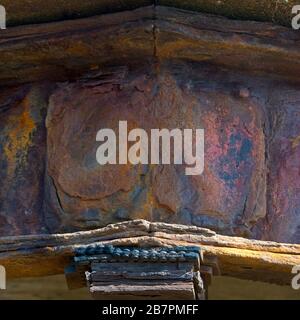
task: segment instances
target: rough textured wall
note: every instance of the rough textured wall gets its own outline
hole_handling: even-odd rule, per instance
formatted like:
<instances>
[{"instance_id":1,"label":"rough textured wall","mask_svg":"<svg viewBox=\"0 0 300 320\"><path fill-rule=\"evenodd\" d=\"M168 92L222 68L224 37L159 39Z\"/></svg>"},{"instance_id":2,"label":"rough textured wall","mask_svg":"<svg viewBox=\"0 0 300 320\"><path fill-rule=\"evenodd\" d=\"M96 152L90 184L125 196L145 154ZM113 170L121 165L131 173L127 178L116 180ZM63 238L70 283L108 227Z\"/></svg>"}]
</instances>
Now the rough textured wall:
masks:
<instances>
[{"instance_id":1,"label":"rough textured wall","mask_svg":"<svg viewBox=\"0 0 300 320\"><path fill-rule=\"evenodd\" d=\"M43 202L44 176L46 156L46 135L45 120L47 104L47 95L45 89L37 86L25 86L17 88L0 90L0 179L1 183L0 192L0 232L1 236L28 233L32 233L45 232L42 210Z\"/></svg>"},{"instance_id":2,"label":"rough textured wall","mask_svg":"<svg viewBox=\"0 0 300 320\"><path fill-rule=\"evenodd\" d=\"M275 239L280 242L285 241L299 243L300 239L300 92L284 86L279 90L271 90L270 97L266 104L268 112L269 120L267 139L268 183L268 214L262 225L262 234L265 239Z\"/></svg>"},{"instance_id":3,"label":"rough textured wall","mask_svg":"<svg viewBox=\"0 0 300 320\"><path fill-rule=\"evenodd\" d=\"M60 232L95 228L113 222L136 218L182 223L208 227L223 233L286 242L299 242L300 209L299 196L299 100L299 33L270 24L237 21L164 7L149 8L73 21L24 27L8 28L0 39L1 62L0 117L0 230L1 236L46 232ZM205 169L203 175L190 177L184 174L184 166L101 166L96 163L96 134L99 129L109 127L116 128L119 120L127 120L130 128L205 128ZM13 88L7 86L13 84L24 84Z\"/></svg>"},{"instance_id":4,"label":"rough textured wall","mask_svg":"<svg viewBox=\"0 0 300 320\"><path fill-rule=\"evenodd\" d=\"M163 67L156 75L151 69L141 70L137 74L125 76L122 80L122 84L117 84L113 78L109 81L90 80L62 86L51 96L47 119L48 137L48 172L56 192L49 193L58 197L60 206L54 210L56 216L59 230L73 226L83 228L100 226L108 223L126 219L143 218L150 220L177 222L211 227L230 234L242 233L260 217L265 215L265 171L263 123L260 106L249 98L243 98L223 88L206 87L201 81L205 81L198 69L186 74L190 70L189 65ZM97 131L102 128L112 128L118 133L118 120L128 120L128 130L135 128L144 128L150 134L150 129L205 128L205 169L203 175L193 176L185 176L185 165L110 165L100 166L96 161L96 150L100 143L95 141ZM178 72L172 75L174 69Z\"/></svg>"},{"instance_id":5,"label":"rough textured wall","mask_svg":"<svg viewBox=\"0 0 300 320\"><path fill-rule=\"evenodd\" d=\"M205 226L223 233L287 242L299 242L299 157L300 143L299 110L300 94L297 87L266 78L252 77L198 63L173 61L129 70L125 67L92 72L82 79L57 84L54 90L51 85L28 86L4 90L1 96L1 224L2 235L45 232L61 232L95 228L113 222L137 218ZM112 165L100 166L96 161L96 150L100 143L96 141L96 132L102 128L113 128L118 132L118 120L127 120L129 128L143 128L149 130L155 128L205 128L205 169L202 176L185 176L184 165Z\"/></svg>"}]
</instances>

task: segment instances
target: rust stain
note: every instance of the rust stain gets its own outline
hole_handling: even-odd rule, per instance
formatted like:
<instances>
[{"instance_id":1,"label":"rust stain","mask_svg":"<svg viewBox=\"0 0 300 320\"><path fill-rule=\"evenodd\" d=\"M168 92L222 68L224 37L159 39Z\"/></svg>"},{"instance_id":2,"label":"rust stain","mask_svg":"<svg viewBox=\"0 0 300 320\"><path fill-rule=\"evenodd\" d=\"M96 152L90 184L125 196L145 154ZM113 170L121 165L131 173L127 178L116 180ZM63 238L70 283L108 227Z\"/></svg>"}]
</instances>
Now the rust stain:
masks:
<instances>
[{"instance_id":1,"label":"rust stain","mask_svg":"<svg viewBox=\"0 0 300 320\"><path fill-rule=\"evenodd\" d=\"M23 101L20 107L23 109L21 114L14 114L9 116L8 123L11 123L11 127L9 129L6 143L4 146L4 151L8 164L8 169L7 173L8 177L12 177L14 175L18 162L25 161L28 147L31 145L31 136L36 127L33 119L30 114L30 102L27 96Z\"/></svg>"},{"instance_id":2,"label":"rust stain","mask_svg":"<svg viewBox=\"0 0 300 320\"><path fill-rule=\"evenodd\" d=\"M295 149L300 143L300 135L291 139L290 140L292 143L292 149Z\"/></svg>"}]
</instances>

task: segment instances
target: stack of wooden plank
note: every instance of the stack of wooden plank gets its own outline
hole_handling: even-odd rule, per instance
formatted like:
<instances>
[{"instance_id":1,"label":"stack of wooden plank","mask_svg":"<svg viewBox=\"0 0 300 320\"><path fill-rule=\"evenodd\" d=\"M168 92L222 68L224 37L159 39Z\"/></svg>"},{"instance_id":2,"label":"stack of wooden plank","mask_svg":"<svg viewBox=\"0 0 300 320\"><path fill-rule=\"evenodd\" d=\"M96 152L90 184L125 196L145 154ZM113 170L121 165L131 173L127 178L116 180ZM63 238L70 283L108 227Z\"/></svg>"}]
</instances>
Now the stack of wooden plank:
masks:
<instances>
[{"instance_id":1,"label":"stack of wooden plank","mask_svg":"<svg viewBox=\"0 0 300 320\"><path fill-rule=\"evenodd\" d=\"M202 258L200 248L192 246L183 247L183 246L165 248L165 247L144 248L132 247L119 247L107 246L100 244L96 244L77 248L74 260L75 264L68 268L66 273L69 287L77 287L84 282L84 275L90 291L94 299L187 299L192 300L205 298L205 286L203 283L201 275L201 264ZM210 266L207 266L203 269L205 280L210 273Z\"/></svg>"}]
</instances>

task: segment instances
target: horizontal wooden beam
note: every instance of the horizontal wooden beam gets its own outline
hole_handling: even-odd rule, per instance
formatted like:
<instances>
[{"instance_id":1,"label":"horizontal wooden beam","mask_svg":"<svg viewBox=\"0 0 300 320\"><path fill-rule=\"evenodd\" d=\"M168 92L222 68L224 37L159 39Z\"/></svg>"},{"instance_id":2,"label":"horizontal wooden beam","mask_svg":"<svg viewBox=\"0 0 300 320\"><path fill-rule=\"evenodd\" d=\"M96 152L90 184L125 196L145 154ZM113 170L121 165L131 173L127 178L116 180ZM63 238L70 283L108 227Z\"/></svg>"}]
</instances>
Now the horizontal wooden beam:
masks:
<instances>
[{"instance_id":1,"label":"horizontal wooden beam","mask_svg":"<svg viewBox=\"0 0 300 320\"><path fill-rule=\"evenodd\" d=\"M0 264L6 266L8 278L42 276L63 273L65 267L71 263L76 247L99 242L116 246L137 246L141 247L162 246L196 245L201 247L205 258L209 261L211 256L217 256L221 274L239 278L289 285L293 276L291 272L294 265L300 265L300 244L286 244L219 235L210 230L192 226L177 225L141 220L134 220L110 225L100 229L66 234L8 237L0 239Z\"/></svg>"},{"instance_id":2,"label":"horizontal wooden beam","mask_svg":"<svg viewBox=\"0 0 300 320\"><path fill-rule=\"evenodd\" d=\"M13 84L43 80L52 81L61 81L72 78L100 67L112 65L123 65L123 61L130 61L136 63L142 59L145 61L153 55L153 25L151 20L153 16L152 7L142 10L128 11L120 13L55 23L9 28L0 33L0 84Z\"/></svg>"},{"instance_id":3,"label":"horizontal wooden beam","mask_svg":"<svg viewBox=\"0 0 300 320\"><path fill-rule=\"evenodd\" d=\"M275 75L299 81L300 67L300 33L289 29L271 24L245 21L235 21L224 18L159 6L155 10L151 7L82 19L44 24L9 28L0 32L0 85L21 83L40 80L50 80L61 81L80 76L90 70L100 69L109 66L124 65L131 66L175 59L189 60L232 69L267 75Z\"/></svg>"},{"instance_id":4,"label":"horizontal wooden beam","mask_svg":"<svg viewBox=\"0 0 300 320\"><path fill-rule=\"evenodd\" d=\"M74 0L70 1L60 0L2 0L1 4L5 6L8 14L8 25L22 25L30 23L38 23L62 20L67 19L75 19L79 17L85 17L98 14L109 13L136 8L149 5L162 5L196 11L217 14L236 19L270 21L289 26L291 19L291 8L295 5L300 3L296 0L285 1L269 0L249 0L245 1L231 0L222 1L214 0L121 0L90 0L86 1Z\"/></svg>"}]
</instances>

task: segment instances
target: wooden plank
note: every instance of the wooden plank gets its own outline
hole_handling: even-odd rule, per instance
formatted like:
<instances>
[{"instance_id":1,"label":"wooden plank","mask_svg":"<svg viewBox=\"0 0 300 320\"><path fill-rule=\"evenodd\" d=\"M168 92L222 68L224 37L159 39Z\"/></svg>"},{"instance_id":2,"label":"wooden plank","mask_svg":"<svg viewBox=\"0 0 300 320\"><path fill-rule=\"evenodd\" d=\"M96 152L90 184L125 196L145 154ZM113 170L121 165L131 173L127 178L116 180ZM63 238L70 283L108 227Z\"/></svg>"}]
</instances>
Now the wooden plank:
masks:
<instances>
[{"instance_id":1,"label":"wooden plank","mask_svg":"<svg viewBox=\"0 0 300 320\"><path fill-rule=\"evenodd\" d=\"M93 282L96 281L109 282L112 278L121 281L125 279L147 280L160 279L162 280L169 279L184 281L193 281L194 269L193 263L184 262L176 263L161 263L157 262L153 263L149 262L147 263L131 262L122 262L124 263L116 262L113 263L109 262L91 262L91 264L84 265L76 263L77 264L71 263L65 270L65 275L69 289L77 289L86 286L87 281Z\"/></svg>"},{"instance_id":2,"label":"wooden plank","mask_svg":"<svg viewBox=\"0 0 300 320\"><path fill-rule=\"evenodd\" d=\"M293 30L265 23L227 20L221 17L214 17L208 16L198 13L191 14L186 11L182 11L172 8L161 7L156 14L156 29L160 31L156 34L156 54L161 59L180 59L193 61L226 67L230 70L237 70L246 71L253 74L271 74L289 78L295 81L299 80L300 59L299 43L300 35ZM288 56L293 60L292 65L288 60Z\"/></svg>"},{"instance_id":3,"label":"wooden plank","mask_svg":"<svg viewBox=\"0 0 300 320\"><path fill-rule=\"evenodd\" d=\"M153 4L153 0L92 0L86 1L74 0L70 1L60 0L1 0L1 5L5 6L7 13L7 23L9 27L13 25L22 25L30 23L39 23L70 19L77 19L81 17L92 16L99 14L115 12L132 9Z\"/></svg>"},{"instance_id":4,"label":"wooden plank","mask_svg":"<svg viewBox=\"0 0 300 320\"><path fill-rule=\"evenodd\" d=\"M206 12L225 16L236 19L240 19L266 21L274 22L290 26L292 5L298 4L297 0L284 1L280 2L273 0L247 1L242 1L234 0L230 1L208 0L188 0L184 1L180 0L94 0L86 1L74 0L70 1L58 0L2 0L1 4L5 6L8 13L8 25L22 25L26 23L39 23L47 21L54 21L95 15L95 14L127 10L147 5L163 5L195 11Z\"/></svg>"},{"instance_id":5,"label":"wooden plank","mask_svg":"<svg viewBox=\"0 0 300 320\"><path fill-rule=\"evenodd\" d=\"M132 263L107 263L91 262L91 270L99 272L106 271L111 271L112 269L116 272L121 272L125 271L132 272L141 272L164 271L169 271L167 270L173 271L180 270L184 272L188 272L192 271L193 267L194 266L189 263L138 263L140 262Z\"/></svg>"},{"instance_id":6,"label":"wooden plank","mask_svg":"<svg viewBox=\"0 0 300 320\"><path fill-rule=\"evenodd\" d=\"M39 25L8 28L0 32L0 84L14 84L45 79L50 80L61 81L76 77L95 67L100 69L106 65L139 65L173 59L184 59L207 63L239 70L267 75L271 74L299 81L300 67L300 34L283 27L265 23L242 21L238 22L219 17L170 8L156 6L155 10L151 7L81 19Z\"/></svg>"},{"instance_id":7,"label":"wooden plank","mask_svg":"<svg viewBox=\"0 0 300 320\"><path fill-rule=\"evenodd\" d=\"M124 61L127 61L126 65L144 62L153 55L153 38L152 31L153 27L151 19L153 15L153 8L149 7L132 11L127 11L119 13L92 17L85 19L70 20L46 24L7 28L0 33L0 84L13 84L39 80L45 80L62 81L82 75L92 69L110 65L124 65Z\"/></svg>"},{"instance_id":8,"label":"wooden plank","mask_svg":"<svg viewBox=\"0 0 300 320\"><path fill-rule=\"evenodd\" d=\"M179 270L171 271L166 270L164 271L158 271L136 272L132 272L122 271L124 272L116 271L105 271L91 272L88 276L88 280L92 282L92 283L97 282L109 282L113 280L117 280L123 281L124 279L131 280L169 280L188 281L192 281L193 277L193 272L184 272Z\"/></svg>"},{"instance_id":9,"label":"wooden plank","mask_svg":"<svg viewBox=\"0 0 300 320\"><path fill-rule=\"evenodd\" d=\"M9 278L19 277L40 276L64 273L64 268L72 262L75 248L79 245L96 242L98 238L109 235L110 240L103 241L103 243L119 246L138 246L142 247L161 246L198 245L203 251L204 257L214 255L218 257L221 274L244 279L248 279L290 285L293 275L290 270L296 265L300 265L300 244L287 244L253 240L219 235L211 231L214 235L207 236L207 229L186 226L182 226L183 234L179 232L180 225L175 225L172 232L172 225L168 224L168 233L161 232L159 237L153 230L159 230L165 228L167 224L155 223L139 220L137 221L125 222L102 229L71 234L49 235L40 235L43 243L39 244L39 235L35 236L9 237L0 240L0 264L6 267L7 274ZM127 237L120 236L120 229L127 229L131 231L126 233ZM141 230L147 233L147 237L138 235ZM19 242L23 249L16 249ZM47 240L50 242L47 247Z\"/></svg>"},{"instance_id":10,"label":"wooden plank","mask_svg":"<svg viewBox=\"0 0 300 320\"><path fill-rule=\"evenodd\" d=\"M110 244L118 246L119 241L123 246L140 245L139 241L135 243L134 238L147 239L142 247L160 246L160 240L155 241L155 239L163 239L177 242L181 245L200 245L229 248L244 249L255 251L265 251L271 253L280 253L285 254L300 255L300 244L279 243L270 241L263 241L231 236L224 236L206 228L194 226L175 224L171 224L160 222L150 222L142 219L134 220L107 225L106 227L87 231L59 234L45 234L14 236L0 237L0 254L11 251L22 251L22 249L31 250L46 247L52 247L71 246L72 252L79 246L100 242L104 244ZM132 242L123 240L132 238ZM153 237L153 242L150 241Z\"/></svg>"},{"instance_id":11,"label":"wooden plank","mask_svg":"<svg viewBox=\"0 0 300 320\"><path fill-rule=\"evenodd\" d=\"M163 282L151 281L151 283L142 281L138 284L134 281L126 281L128 282L117 283L113 283L109 284L106 282L99 282L95 283L90 287L90 291L94 299L144 299L146 298L150 300L153 299L166 299L191 300L195 299L194 287L192 282L169 282L165 281Z\"/></svg>"}]
</instances>

